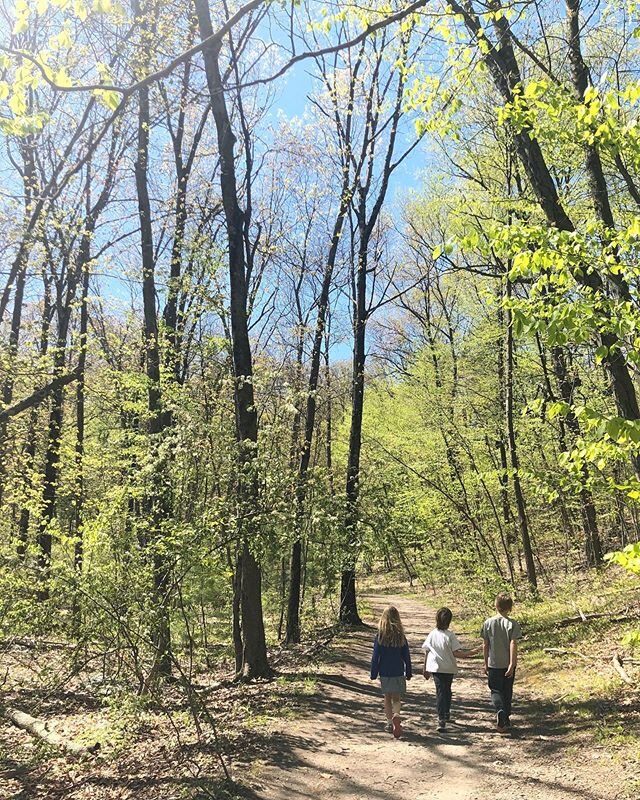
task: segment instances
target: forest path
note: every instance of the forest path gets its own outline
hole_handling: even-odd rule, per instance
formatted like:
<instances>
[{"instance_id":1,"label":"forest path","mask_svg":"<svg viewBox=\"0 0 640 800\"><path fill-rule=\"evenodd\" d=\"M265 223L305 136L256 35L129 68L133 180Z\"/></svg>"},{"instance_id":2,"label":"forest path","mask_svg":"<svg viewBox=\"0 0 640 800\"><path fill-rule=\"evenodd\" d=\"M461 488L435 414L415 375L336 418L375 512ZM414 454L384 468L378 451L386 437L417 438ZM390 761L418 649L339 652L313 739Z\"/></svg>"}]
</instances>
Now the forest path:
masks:
<instances>
[{"instance_id":1,"label":"forest path","mask_svg":"<svg viewBox=\"0 0 640 800\"><path fill-rule=\"evenodd\" d=\"M368 675L374 628L357 630L333 645L330 657L318 673L318 692L304 700L299 714L272 733L273 753L267 764L253 764L250 797L266 800L329 800L519 800L612 800L621 795L613 764L605 755L575 741L576 722L553 715L553 708L523 697L516 681L513 736L505 738L495 731L481 659L460 660L460 673L455 680L451 724L443 735L435 731L435 695L432 681L423 680L421 642L433 626L434 612L415 600L393 595L368 595L366 599L373 612L370 626L389 602L399 607L411 646L414 671L403 706L404 735L398 740L384 730L384 717L378 681L370 682ZM460 637L468 644L478 640L473 631Z\"/></svg>"}]
</instances>

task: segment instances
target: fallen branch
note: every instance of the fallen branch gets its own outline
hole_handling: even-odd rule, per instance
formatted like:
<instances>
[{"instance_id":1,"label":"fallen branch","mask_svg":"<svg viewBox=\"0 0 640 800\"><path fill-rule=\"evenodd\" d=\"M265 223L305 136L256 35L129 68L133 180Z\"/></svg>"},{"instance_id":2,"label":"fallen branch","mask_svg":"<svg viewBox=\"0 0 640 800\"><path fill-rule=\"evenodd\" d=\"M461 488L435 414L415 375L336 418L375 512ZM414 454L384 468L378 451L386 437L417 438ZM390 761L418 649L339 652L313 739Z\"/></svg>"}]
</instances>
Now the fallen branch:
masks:
<instances>
[{"instance_id":1,"label":"fallen branch","mask_svg":"<svg viewBox=\"0 0 640 800\"><path fill-rule=\"evenodd\" d=\"M51 393L77 380L80 374L78 367L71 372L53 379L51 382L37 390L34 393L13 405L0 411L0 422L3 422L16 415L42 402Z\"/></svg>"},{"instance_id":2,"label":"fallen branch","mask_svg":"<svg viewBox=\"0 0 640 800\"><path fill-rule=\"evenodd\" d=\"M14 637L12 638L0 640L0 648L5 649L10 649L16 647L26 649L74 649L74 645L70 643L46 640L41 640L24 637Z\"/></svg>"},{"instance_id":3,"label":"fallen branch","mask_svg":"<svg viewBox=\"0 0 640 800\"><path fill-rule=\"evenodd\" d=\"M558 655L577 656L585 660L589 661L594 660L586 655L578 651L561 648L547 647L543 648L543 652L549 654L554 655Z\"/></svg>"},{"instance_id":4,"label":"fallen branch","mask_svg":"<svg viewBox=\"0 0 640 800\"><path fill-rule=\"evenodd\" d=\"M632 680L624 669L622 657L618 654L614 654L612 658L612 664L614 668L618 673L623 681L628 684L633 684L633 680Z\"/></svg>"},{"instance_id":5,"label":"fallen branch","mask_svg":"<svg viewBox=\"0 0 640 800\"><path fill-rule=\"evenodd\" d=\"M564 627L578 623L587 623L592 620L599 619L608 619L610 622L615 623L637 620L637 612L620 614L604 613L599 613L585 614L580 610L579 615L562 619L555 622L554 625L555 628Z\"/></svg>"},{"instance_id":6,"label":"fallen branch","mask_svg":"<svg viewBox=\"0 0 640 800\"><path fill-rule=\"evenodd\" d=\"M330 638L313 642L310 646L301 651L303 656L308 656L328 647L331 642L333 637L328 637Z\"/></svg>"},{"instance_id":7,"label":"fallen branch","mask_svg":"<svg viewBox=\"0 0 640 800\"><path fill-rule=\"evenodd\" d=\"M602 613L584 614L581 610L578 615L558 620L554 623L554 627L564 627L582 622L588 622L589 620L610 617L610 614Z\"/></svg>"},{"instance_id":8,"label":"fallen branch","mask_svg":"<svg viewBox=\"0 0 640 800\"><path fill-rule=\"evenodd\" d=\"M75 755L96 755L100 748L100 743L96 742L91 745L82 745L67 739L60 735L47 729L47 723L17 709L9 708L5 712L5 716L17 727L30 733L35 736L52 745L63 749Z\"/></svg>"}]
</instances>

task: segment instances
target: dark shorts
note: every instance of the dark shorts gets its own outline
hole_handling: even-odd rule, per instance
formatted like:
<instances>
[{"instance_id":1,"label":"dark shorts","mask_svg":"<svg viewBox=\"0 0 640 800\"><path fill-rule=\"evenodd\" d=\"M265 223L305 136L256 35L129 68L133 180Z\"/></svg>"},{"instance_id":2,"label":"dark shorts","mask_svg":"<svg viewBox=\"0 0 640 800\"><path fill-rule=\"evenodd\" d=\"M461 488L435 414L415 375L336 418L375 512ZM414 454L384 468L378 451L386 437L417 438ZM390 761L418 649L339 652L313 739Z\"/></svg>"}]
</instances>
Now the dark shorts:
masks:
<instances>
[{"instance_id":1,"label":"dark shorts","mask_svg":"<svg viewBox=\"0 0 640 800\"><path fill-rule=\"evenodd\" d=\"M406 691L406 680L404 676L394 676L390 677L380 676L381 690L383 694L404 694Z\"/></svg>"}]
</instances>

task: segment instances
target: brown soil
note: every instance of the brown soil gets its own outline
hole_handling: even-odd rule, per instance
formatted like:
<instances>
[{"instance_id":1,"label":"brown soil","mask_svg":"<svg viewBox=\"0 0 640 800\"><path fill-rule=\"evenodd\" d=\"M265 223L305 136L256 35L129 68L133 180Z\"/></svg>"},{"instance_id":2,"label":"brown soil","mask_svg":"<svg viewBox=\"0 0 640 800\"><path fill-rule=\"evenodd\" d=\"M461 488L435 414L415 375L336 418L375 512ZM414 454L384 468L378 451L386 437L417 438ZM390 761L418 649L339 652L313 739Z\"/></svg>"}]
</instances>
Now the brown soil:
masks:
<instances>
[{"instance_id":1,"label":"brown soil","mask_svg":"<svg viewBox=\"0 0 640 800\"><path fill-rule=\"evenodd\" d=\"M496 732L481 660L460 660L460 672L454 682L453 722L442 735L435 731L433 683L423 679L420 645L432 626L433 612L413 600L402 597L372 596L367 598L376 617L390 601L399 607L411 645L415 674L409 685L403 708L404 734L399 741L385 731L379 684L368 679L373 626L353 632L333 645L331 658L318 675L318 692L306 700L296 718L272 733L273 750L267 762L254 762L241 778L252 787L246 796L269 800L284 800L338 798L342 800L517 800L611 800L622 797L624 776L605 749L594 747L592 739L580 730L580 719L563 717L552 708L524 696L515 683L513 734L507 738Z\"/></svg>"}]
</instances>

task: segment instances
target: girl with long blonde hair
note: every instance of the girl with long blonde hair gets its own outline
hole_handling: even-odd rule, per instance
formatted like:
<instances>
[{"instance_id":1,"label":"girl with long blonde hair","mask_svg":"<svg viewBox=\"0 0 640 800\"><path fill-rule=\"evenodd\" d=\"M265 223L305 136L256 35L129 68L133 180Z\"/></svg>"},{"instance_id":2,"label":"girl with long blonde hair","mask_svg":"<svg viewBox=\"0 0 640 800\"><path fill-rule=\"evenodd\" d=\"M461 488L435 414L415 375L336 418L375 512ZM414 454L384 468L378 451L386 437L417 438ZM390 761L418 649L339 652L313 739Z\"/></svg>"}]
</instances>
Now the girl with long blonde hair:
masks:
<instances>
[{"instance_id":1,"label":"girl with long blonde hair","mask_svg":"<svg viewBox=\"0 0 640 800\"><path fill-rule=\"evenodd\" d=\"M386 729L393 732L394 737L399 738L402 732L400 712L402 696L406 691L406 681L412 678L412 668L408 644L398 609L394 606L389 606L383 611L378 626L378 632L374 640L371 667L371 679L380 678L381 690L384 696L384 705L386 720Z\"/></svg>"}]
</instances>

